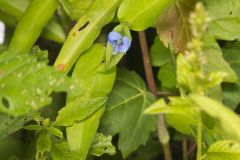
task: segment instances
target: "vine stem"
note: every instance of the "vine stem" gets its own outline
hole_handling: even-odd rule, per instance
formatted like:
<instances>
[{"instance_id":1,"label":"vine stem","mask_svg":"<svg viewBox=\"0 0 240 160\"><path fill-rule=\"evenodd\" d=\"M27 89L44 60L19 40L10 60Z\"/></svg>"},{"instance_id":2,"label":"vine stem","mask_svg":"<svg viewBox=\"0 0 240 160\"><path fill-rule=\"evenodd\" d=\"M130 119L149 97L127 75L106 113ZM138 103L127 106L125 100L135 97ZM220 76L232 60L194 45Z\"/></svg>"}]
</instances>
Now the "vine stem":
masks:
<instances>
[{"instance_id":1,"label":"vine stem","mask_svg":"<svg viewBox=\"0 0 240 160\"><path fill-rule=\"evenodd\" d=\"M148 46L145 32L143 31L139 31L138 34L139 40L140 42L141 50L143 61L145 73L148 87L151 93L156 97L160 96L159 95L159 94L156 87L154 78L151 64L149 56ZM160 114L158 117L158 134L159 140L163 148L163 149L165 160L172 160L171 149L170 150L169 139L169 135L166 126L164 118L164 115Z\"/></svg>"},{"instance_id":2,"label":"vine stem","mask_svg":"<svg viewBox=\"0 0 240 160\"><path fill-rule=\"evenodd\" d=\"M182 146L183 156L183 160L188 160L188 142L187 138L184 138L182 142Z\"/></svg>"},{"instance_id":3,"label":"vine stem","mask_svg":"<svg viewBox=\"0 0 240 160\"><path fill-rule=\"evenodd\" d=\"M198 120L197 133L197 160L202 160L202 120L201 111L200 111Z\"/></svg>"}]
</instances>

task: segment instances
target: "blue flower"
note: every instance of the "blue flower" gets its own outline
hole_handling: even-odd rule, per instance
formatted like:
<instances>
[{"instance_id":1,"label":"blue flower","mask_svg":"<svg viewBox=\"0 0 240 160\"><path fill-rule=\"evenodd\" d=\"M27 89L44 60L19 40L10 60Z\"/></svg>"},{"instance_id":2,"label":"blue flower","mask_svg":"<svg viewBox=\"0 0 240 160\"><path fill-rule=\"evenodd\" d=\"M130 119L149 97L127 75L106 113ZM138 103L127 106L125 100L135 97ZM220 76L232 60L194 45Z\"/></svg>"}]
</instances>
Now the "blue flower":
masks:
<instances>
[{"instance_id":1,"label":"blue flower","mask_svg":"<svg viewBox=\"0 0 240 160\"><path fill-rule=\"evenodd\" d=\"M113 56L114 55L118 53L124 53L128 51L131 45L131 42L129 38L125 36L123 36L119 33L115 31L113 31L109 33L108 37L108 41L112 46L115 52L113 52Z\"/></svg>"}]
</instances>

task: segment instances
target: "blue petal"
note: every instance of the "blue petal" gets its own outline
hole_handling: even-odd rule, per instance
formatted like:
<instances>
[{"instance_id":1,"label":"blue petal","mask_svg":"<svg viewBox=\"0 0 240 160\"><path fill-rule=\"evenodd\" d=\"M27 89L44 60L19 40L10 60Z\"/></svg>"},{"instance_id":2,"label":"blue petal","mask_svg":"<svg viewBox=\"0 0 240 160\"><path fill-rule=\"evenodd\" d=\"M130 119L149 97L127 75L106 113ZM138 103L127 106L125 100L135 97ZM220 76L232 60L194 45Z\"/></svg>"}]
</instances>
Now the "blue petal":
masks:
<instances>
[{"instance_id":1,"label":"blue petal","mask_svg":"<svg viewBox=\"0 0 240 160\"><path fill-rule=\"evenodd\" d=\"M123 44L124 45L128 47L128 50L130 48L131 44L131 42L129 38L125 36L124 36L122 40Z\"/></svg>"},{"instance_id":2,"label":"blue petal","mask_svg":"<svg viewBox=\"0 0 240 160\"><path fill-rule=\"evenodd\" d=\"M109 43L113 45L116 44L117 41L121 39L122 36L117 32L115 31L113 31L108 34L108 39Z\"/></svg>"}]
</instances>

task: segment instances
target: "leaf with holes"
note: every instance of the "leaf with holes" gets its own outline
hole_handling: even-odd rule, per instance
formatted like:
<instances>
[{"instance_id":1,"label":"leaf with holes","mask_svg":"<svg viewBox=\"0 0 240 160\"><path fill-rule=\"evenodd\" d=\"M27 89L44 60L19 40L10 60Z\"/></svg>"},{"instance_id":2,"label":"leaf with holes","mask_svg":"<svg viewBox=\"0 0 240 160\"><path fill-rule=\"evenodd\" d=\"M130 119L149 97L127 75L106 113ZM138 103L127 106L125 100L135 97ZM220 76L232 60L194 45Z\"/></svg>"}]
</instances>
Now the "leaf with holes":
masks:
<instances>
[{"instance_id":1,"label":"leaf with holes","mask_svg":"<svg viewBox=\"0 0 240 160\"><path fill-rule=\"evenodd\" d=\"M110 154L108 155L112 155L116 154L116 150L114 146L113 146L111 142L112 140L112 136L108 136L106 137L102 134L101 133L97 133L93 142L89 151L89 153L96 156L100 156L104 154L105 153Z\"/></svg>"},{"instance_id":2,"label":"leaf with holes","mask_svg":"<svg viewBox=\"0 0 240 160\"><path fill-rule=\"evenodd\" d=\"M240 30L239 24L240 22L240 13L239 9L240 5L239 0L227 0L229 1L221 0L201 0L203 1L208 12L212 20L209 26L209 31L207 31L215 37L215 38L223 40L231 40L240 39L240 34L239 30Z\"/></svg>"},{"instance_id":3,"label":"leaf with holes","mask_svg":"<svg viewBox=\"0 0 240 160\"><path fill-rule=\"evenodd\" d=\"M207 153L207 159L210 160L239 160L240 158L240 144L234 141L226 140L221 140L216 142L209 147Z\"/></svg>"},{"instance_id":4,"label":"leaf with holes","mask_svg":"<svg viewBox=\"0 0 240 160\"><path fill-rule=\"evenodd\" d=\"M70 91L71 86L74 91L74 86L71 80L67 78L64 74L57 71L53 68L47 65L47 60L42 56L47 52L38 52L34 54L25 54L17 55L6 52L1 54L0 55L0 100L1 98L0 107L0 111L7 113L12 116L24 115L30 112L35 111L45 106L51 102L49 95L52 91Z\"/></svg>"},{"instance_id":5,"label":"leaf with holes","mask_svg":"<svg viewBox=\"0 0 240 160\"><path fill-rule=\"evenodd\" d=\"M150 105L155 99L151 93L147 92L146 87L143 81L135 72L131 72L124 69L118 69L117 74L117 78L113 90L110 95L105 112L102 119L100 131L106 135L113 135L119 134L119 138L118 145L120 150L125 158L132 152L136 150L141 144L145 144L151 131L154 131L156 128L156 117L152 116L144 115L143 113L146 107Z\"/></svg>"},{"instance_id":6,"label":"leaf with holes","mask_svg":"<svg viewBox=\"0 0 240 160\"><path fill-rule=\"evenodd\" d=\"M160 38L167 47L170 44L174 47L175 51L185 51L187 43L188 42L190 41L191 37L190 24L188 20L189 20L189 16L192 11L193 11L196 1L197 0L175 0L175 2L171 4L171 5L160 17L157 23L157 24L156 28Z\"/></svg>"}]
</instances>

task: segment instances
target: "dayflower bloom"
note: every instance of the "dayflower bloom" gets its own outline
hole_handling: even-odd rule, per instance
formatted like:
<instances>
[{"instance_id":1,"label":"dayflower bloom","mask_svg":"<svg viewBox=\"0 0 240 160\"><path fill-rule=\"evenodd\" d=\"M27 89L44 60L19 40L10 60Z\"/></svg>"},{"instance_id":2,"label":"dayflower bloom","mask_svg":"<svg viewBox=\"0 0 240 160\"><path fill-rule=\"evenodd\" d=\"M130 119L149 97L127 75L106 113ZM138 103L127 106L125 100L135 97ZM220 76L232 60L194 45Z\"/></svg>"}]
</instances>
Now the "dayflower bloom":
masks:
<instances>
[{"instance_id":1,"label":"dayflower bloom","mask_svg":"<svg viewBox=\"0 0 240 160\"><path fill-rule=\"evenodd\" d=\"M119 33L115 31L113 31L109 33L108 38L109 43L111 44L114 50L113 55L117 54L118 53L124 53L128 51L131 45L131 42L129 38L125 36L123 36Z\"/></svg>"},{"instance_id":2,"label":"dayflower bloom","mask_svg":"<svg viewBox=\"0 0 240 160\"><path fill-rule=\"evenodd\" d=\"M1 20L0 22L0 45L3 44L5 37L5 25Z\"/></svg>"}]
</instances>

